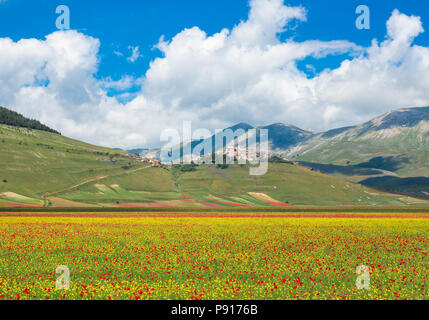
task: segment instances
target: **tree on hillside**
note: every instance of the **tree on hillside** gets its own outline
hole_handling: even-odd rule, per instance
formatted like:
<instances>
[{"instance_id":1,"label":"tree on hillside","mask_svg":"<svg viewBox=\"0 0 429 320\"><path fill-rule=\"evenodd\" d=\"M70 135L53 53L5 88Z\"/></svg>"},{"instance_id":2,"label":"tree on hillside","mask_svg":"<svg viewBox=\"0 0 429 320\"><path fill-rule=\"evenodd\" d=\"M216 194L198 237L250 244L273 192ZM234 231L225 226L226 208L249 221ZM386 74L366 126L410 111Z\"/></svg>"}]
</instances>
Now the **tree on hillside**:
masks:
<instances>
[{"instance_id":1,"label":"tree on hillside","mask_svg":"<svg viewBox=\"0 0 429 320\"><path fill-rule=\"evenodd\" d=\"M29 119L18 113L10 110L6 108L0 106L0 124L2 124L19 127L32 129L44 131L53 133L60 134L59 132L52 129L43 124L38 121L33 119Z\"/></svg>"}]
</instances>

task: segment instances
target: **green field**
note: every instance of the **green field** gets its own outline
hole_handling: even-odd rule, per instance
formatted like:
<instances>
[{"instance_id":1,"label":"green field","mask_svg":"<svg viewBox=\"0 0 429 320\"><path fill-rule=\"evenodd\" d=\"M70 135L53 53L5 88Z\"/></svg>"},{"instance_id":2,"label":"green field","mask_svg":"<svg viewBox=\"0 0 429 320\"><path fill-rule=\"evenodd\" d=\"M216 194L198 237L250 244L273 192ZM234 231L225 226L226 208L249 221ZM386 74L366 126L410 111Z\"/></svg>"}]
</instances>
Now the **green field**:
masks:
<instances>
[{"instance_id":1,"label":"green field","mask_svg":"<svg viewBox=\"0 0 429 320\"><path fill-rule=\"evenodd\" d=\"M274 216L267 214L244 216L232 213L228 216L205 215L200 213L193 215L164 216L161 212L150 216L121 213L117 215L96 215L81 212L68 216L54 216L19 213L7 217L0 213L0 300L174 300L178 299L195 300L241 299L246 300L425 300L429 299L428 276L429 214L394 214L390 213L363 215L329 215L321 213L306 217L297 217L293 213ZM70 276L69 289L57 288L60 275L55 273L59 265L66 267ZM368 269L367 288L358 287L358 280L362 275L356 270L360 265Z\"/></svg>"}]
</instances>

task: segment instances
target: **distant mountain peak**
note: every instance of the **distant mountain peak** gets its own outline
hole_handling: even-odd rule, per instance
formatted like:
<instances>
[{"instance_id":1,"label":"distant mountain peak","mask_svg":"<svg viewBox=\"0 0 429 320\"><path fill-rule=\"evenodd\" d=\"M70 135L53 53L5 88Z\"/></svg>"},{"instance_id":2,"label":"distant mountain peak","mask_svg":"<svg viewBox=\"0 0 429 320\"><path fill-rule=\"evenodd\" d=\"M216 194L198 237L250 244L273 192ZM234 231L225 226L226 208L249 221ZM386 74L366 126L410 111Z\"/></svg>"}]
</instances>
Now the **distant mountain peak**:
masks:
<instances>
[{"instance_id":1,"label":"distant mountain peak","mask_svg":"<svg viewBox=\"0 0 429 320\"><path fill-rule=\"evenodd\" d=\"M291 124L279 123L275 123L270 125L262 127L262 128L267 129L285 129L294 130L302 132L305 132L313 134L314 132L310 130L303 129Z\"/></svg>"},{"instance_id":2,"label":"distant mountain peak","mask_svg":"<svg viewBox=\"0 0 429 320\"><path fill-rule=\"evenodd\" d=\"M403 108L391 111L379 117L378 117L363 125L363 127L367 127L367 129L373 129L377 131L394 128L395 127L413 127L417 125L423 121L429 121L429 108L428 107L424 108Z\"/></svg>"},{"instance_id":3,"label":"distant mountain peak","mask_svg":"<svg viewBox=\"0 0 429 320\"><path fill-rule=\"evenodd\" d=\"M412 109L420 112L429 113L429 106L425 107L421 107L413 108Z\"/></svg>"},{"instance_id":4,"label":"distant mountain peak","mask_svg":"<svg viewBox=\"0 0 429 320\"><path fill-rule=\"evenodd\" d=\"M241 122L237 124L228 128L224 129L225 130L230 129L234 131L240 129L246 130L244 131L250 130L254 128L253 126L247 123Z\"/></svg>"},{"instance_id":5,"label":"distant mountain peak","mask_svg":"<svg viewBox=\"0 0 429 320\"><path fill-rule=\"evenodd\" d=\"M429 171L427 160L429 156L429 107L421 108L404 108L393 110L364 123L356 126L335 129L315 135L311 138L293 147L287 154L288 158L315 163L342 165L350 163L362 163L374 158L384 157L389 160L393 157L404 157L408 159L399 170L401 174L417 175Z\"/></svg>"}]
</instances>

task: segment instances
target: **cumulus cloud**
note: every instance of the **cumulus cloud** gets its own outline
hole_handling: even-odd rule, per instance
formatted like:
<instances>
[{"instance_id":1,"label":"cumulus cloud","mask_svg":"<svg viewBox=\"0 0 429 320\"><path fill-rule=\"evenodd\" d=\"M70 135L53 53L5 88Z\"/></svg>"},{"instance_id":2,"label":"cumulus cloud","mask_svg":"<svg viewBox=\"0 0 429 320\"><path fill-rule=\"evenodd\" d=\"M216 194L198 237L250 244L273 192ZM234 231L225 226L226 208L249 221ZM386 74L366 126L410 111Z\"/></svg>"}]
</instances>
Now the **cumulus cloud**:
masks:
<instances>
[{"instance_id":1,"label":"cumulus cloud","mask_svg":"<svg viewBox=\"0 0 429 320\"><path fill-rule=\"evenodd\" d=\"M394 107L421 106L429 105L429 96L427 90L429 86L429 80L426 75L429 70L429 48L412 45L413 39L423 31L422 24L419 18L402 14L395 10L387 23L388 35L387 39L379 44L374 40L371 46L366 50L366 54L351 60L344 61L338 69L325 71L312 81L315 86L319 102L323 105L331 105L337 107L337 111L333 114L330 108L323 108L324 112L331 113L330 119L337 119L326 122L325 127L335 124L340 125L348 122L347 117L353 121L359 120L363 121L380 113L388 111Z\"/></svg>"},{"instance_id":2,"label":"cumulus cloud","mask_svg":"<svg viewBox=\"0 0 429 320\"><path fill-rule=\"evenodd\" d=\"M232 30L231 41L237 44L249 46L261 46L279 43L277 35L286 31L289 22L295 19L301 21L306 21L306 10L301 7L292 7L283 5L283 1L261 0L252 0L250 4L250 13L247 21L241 23Z\"/></svg>"},{"instance_id":3,"label":"cumulus cloud","mask_svg":"<svg viewBox=\"0 0 429 320\"><path fill-rule=\"evenodd\" d=\"M298 42L292 40L293 28L306 20L306 10L301 7L285 6L282 0L251 0L248 20L241 22L231 30L224 29L213 35L208 35L198 27L186 29L169 40L162 38L156 46L163 56L152 61L146 74L138 79L125 75L120 80L96 79L99 61L99 40L74 31L60 31L50 34L44 40L26 39L15 42L7 38L0 39L0 104L42 121L69 136L98 144L115 147L155 146L160 144L160 132L167 127L180 127L183 120L192 120L195 128L204 127L212 130L244 121L257 125L281 121L316 130L324 130L365 120L396 107L429 105L429 48L413 45L414 38L424 31L419 17L403 15L395 9L387 23L387 38L379 44L375 39L370 47L364 48L347 41L323 41L313 40ZM349 54L349 58L343 61L340 67L308 77L296 64L308 57L319 59L327 55ZM123 91L136 86L141 89L132 96L126 92L114 97L108 95L108 89ZM135 46L131 55L137 59L141 55ZM279 34L289 35L288 40L280 41Z\"/></svg>"}]
</instances>

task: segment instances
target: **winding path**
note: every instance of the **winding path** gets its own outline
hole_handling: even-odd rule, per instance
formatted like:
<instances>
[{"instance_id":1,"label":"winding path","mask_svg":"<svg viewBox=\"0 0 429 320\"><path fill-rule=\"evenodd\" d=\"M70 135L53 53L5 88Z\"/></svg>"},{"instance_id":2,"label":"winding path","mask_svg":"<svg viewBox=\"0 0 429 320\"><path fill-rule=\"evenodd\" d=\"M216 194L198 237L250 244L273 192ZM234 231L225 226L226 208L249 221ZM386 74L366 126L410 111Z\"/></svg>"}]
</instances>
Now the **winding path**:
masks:
<instances>
[{"instance_id":1,"label":"winding path","mask_svg":"<svg viewBox=\"0 0 429 320\"><path fill-rule=\"evenodd\" d=\"M122 173L100 176L94 178L88 179L84 181L72 186L65 189L49 193L45 193L43 197L45 204L46 207L47 203L47 197L59 194L64 192L73 190L86 184L91 183L102 180L106 178L120 176L127 174L133 173L153 167L153 165L149 165L151 166L142 167L137 169L127 171Z\"/></svg>"}]
</instances>

